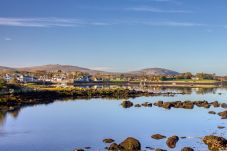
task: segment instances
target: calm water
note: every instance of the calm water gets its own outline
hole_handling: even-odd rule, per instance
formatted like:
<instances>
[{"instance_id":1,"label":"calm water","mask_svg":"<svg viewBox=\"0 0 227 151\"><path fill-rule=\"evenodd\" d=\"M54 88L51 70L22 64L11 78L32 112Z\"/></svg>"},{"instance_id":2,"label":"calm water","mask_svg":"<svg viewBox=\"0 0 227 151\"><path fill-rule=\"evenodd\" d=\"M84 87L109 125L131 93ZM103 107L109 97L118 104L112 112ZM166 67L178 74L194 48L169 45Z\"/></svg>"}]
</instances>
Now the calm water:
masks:
<instances>
[{"instance_id":1,"label":"calm water","mask_svg":"<svg viewBox=\"0 0 227 151\"><path fill-rule=\"evenodd\" d=\"M73 151L74 148L83 148L88 146L93 150L104 150L105 144L101 142L105 138L114 138L118 144L129 136L136 137L141 143L144 150L146 146L157 148L158 147L163 149L179 151L183 147L188 146L195 147L195 150L199 150L203 151L207 150L206 145L202 144L200 138L206 135L213 134L227 137L226 129L218 129L217 126L227 126L227 120L221 120L219 116L207 114L209 110L222 111L225 109L219 108L215 108L205 109L196 107L192 110L175 109L167 110L158 107L146 108L142 107L138 108L133 107L126 110L120 106L121 100L92 99L90 100L55 101L55 103L44 105L40 105L23 108L17 112L4 114L1 116L0 133L0 151L7 151ZM192 94L182 95L177 95L174 97L161 96L155 97L142 97L134 99L129 99L135 103L154 102L160 100L166 101L187 100L201 100L227 102L227 89L156 89L158 91L186 91ZM175 149L168 149L164 140L157 140L151 139L151 135L158 133L168 136L176 135L181 136L186 136L186 139L180 139Z\"/></svg>"}]
</instances>

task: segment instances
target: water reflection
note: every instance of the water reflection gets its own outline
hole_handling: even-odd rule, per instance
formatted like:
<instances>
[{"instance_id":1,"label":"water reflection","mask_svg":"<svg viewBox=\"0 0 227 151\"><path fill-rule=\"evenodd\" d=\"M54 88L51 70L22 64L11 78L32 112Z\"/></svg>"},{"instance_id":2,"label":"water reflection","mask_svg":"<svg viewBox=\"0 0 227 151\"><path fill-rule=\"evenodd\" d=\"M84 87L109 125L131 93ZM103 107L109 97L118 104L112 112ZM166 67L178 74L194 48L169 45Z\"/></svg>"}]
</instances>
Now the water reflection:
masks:
<instances>
[{"instance_id":1,"label":"water reflection","mask_svg":"<svg viewBox=\"0 0 227 151\"><path fill-rule=\"evenodd\" d=\"M216 86L204 86L200 87L182 86L163 86L157 85L159 86L149 85L145 85L147 86L141 85L103 85L99 84L101 85L78 85L75 87L90 88L97 88L95 89L102 88L123 88L139 90L149 91L156 92L174 92L185 93L190 94L194 92L197 94L201 94L216 93L218 89L220 89L227 90L227 86L218 87Z\"/></svg>"},{"instance_id":2,"label":"water reflection","mask_svg":"<svg viewBox=\"0 0 227 151\"><path fill-rule=\"evenodd\" d=\"M3 127L6 121L6 119L8 115L12 117L13 119L17 119L21 110L22 109L18 109L8 112L0 111L0 127Z\"/></svg>"},{"instance_id":3,"label":"water reflection","mask_svg":"<svg viewBox=\"0 0 227 151\"><path fill-rule=\"evenodd\" d=\"M185 139L181 139L174 150L178 151L183 147L188 146L195 147L195 150L207 150L207 146L201 143L201 137L211 134L227 137L226 128L218 130L217 126L227 126L227 120L221 120L219 116L207 114L209 111L222 112L224 108L212 108L208 109L195 107L193 110L175 109L168 110L154 106L150 108L143 107L139 108L134 107L125 109L120 106L122 100L102 99L95 99L86 100L82 99L76 100L57 101L53 104L39 105L30 107L26 107L6 113L0 111L0 133L6 134L6 138L0 135L0 146L1 150L13 151L18 150L28 151L33 150L44 150L67 151L76 148L84 148L86 145L92 147L91 150L103 150L107 146L101 142L105 138L114 138L118 144L127 137L130 136L134 137L141 141L143 150L147 146L157 147L169 150L166 145L164 140L157 141L151 139L151 135L158 133L168 136L176 135L186 137ZM169 101L201 100L225 102L227 97L227 88L187 88L151 87L151 90L159 92L173 91L174 92L185 92L185 95L176 95L173 97L165 96L143 97L128 99L135 104L141 104L145 102L149 102L153 103L159 100L166 102ZM10 135L15 133L17 135Z\"/></svg>"}]
</instances>

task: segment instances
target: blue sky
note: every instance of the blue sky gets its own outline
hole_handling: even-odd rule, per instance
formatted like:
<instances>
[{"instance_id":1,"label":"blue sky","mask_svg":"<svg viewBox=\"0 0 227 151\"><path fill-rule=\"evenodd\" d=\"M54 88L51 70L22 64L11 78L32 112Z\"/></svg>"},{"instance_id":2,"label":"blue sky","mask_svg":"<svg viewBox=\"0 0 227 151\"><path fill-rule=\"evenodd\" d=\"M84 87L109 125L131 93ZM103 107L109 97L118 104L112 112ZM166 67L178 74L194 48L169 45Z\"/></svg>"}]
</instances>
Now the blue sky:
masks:
<instances>
[{"instance_id":1,"label":"blue sky","mask_svg":"<svg viewBox=\"0 0 227 151\"><path fill-rule=\"evenodd\" d=\"M227 75L227 17L227 0L64 0L66 1L58 0L1 0L0 5L0 65L6 66L16 67L49 64L68 64L102 70L113 71L127 71L150 67L161 67L183 72L189 71L194 72L206 72Z\"/></svg>"}]
</instances>

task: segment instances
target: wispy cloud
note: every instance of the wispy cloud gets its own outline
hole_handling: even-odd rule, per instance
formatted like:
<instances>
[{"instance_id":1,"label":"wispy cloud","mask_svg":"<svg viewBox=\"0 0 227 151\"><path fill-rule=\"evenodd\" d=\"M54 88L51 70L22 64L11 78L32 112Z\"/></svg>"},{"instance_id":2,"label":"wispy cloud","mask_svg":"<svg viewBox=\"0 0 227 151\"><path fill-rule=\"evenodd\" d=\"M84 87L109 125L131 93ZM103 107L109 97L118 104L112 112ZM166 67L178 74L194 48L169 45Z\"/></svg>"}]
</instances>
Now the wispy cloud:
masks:
<instances>
[{"instance_id":1,"label":"wispy cloud","mask_svg":"<svg viewBox=\"0 0 227 151\"><path fill-rule=\"evenodd\" d=\"M85 21L77 19L58 18L8 18L0 17L0 26L9 26L26 27L69 27L84 26L88 25L97 26L105 26L110 25L109 23L101 22Z\"/></svg>"},{"instance_id":2,"label":"wispy cloud","mask_svg":"<svg viewBox=\"0 0 227 151\"><path fill-rule=\"evenodd\" d=\"M12 39L8 37L4 38L5 41L11 41Z\"/></svg>"},{"instance_id":3,"label":"wispy cloud","mask_svg":"<svg viewBox=\"0 0 227 151\"><path fill-rule=\"evenodd\" d=\"M192 11L186 10L167 10L151 7L142 6L140 7L126 8L126 10L137 11L146 12L161 13L193 13Z\"/></svg>"},{"instance_id":4,"label":"wispy cloud","mask_svg":"<svg viewBox=\"0 0 227 151\"><path fill-rule=\"evenodd\" d=\"M157 2L169 2L177 4L182 4L182 0L181 2L176 0L152 0L150 1Z\"/></svg>"},{"instance_id":5,"label":"wispy cloud","mask_svg":"<svg viewBox=\"0 0 227 151\"><path fill-rule=\"evenodd\" d=\"M78 19L58 18L8 18L0 17L0 26L24 27L38 27L42 28L47 27L66 27L95 26L101 26L122 25L129 25L127 26L134 25L139 25L156 26L177 27L207 27L211 28L214 27L219 28L223 28L227 29L227 26L219 25L212 25L203 23L191 22L171 21L162 21L144 20L132 19L125 19L115 20L111 19L103 21L96 21L87 19ZM10 38L5 38L5 40L13 40ZM161 11L159 10L152 10L155 11Z\"/></svg>"},{"instance_id":6,"label":"wispy cloud","mask_svg":"<svg viewBox=\"0 0 227 151\"><path fill-rule=\"evenodd\" d=\"M144 25L157 26L163 26L178 27L196 27L209 26L206 24L197 23L189 22L177 22L171 21L167 21L165 22L143 22Z\"/></svg>"},{"instance_id":7,"label":"wispy cloud","mask_svg":"<svg viewBox=\"0 0 227 151\"><path fill-rule=\"evenodd\" d=\"M100 67L94 67L90 69L94 70L107 71L109 71L113 69L112 67L102 66L98 66Z\"/></svg>"}]
</instances>

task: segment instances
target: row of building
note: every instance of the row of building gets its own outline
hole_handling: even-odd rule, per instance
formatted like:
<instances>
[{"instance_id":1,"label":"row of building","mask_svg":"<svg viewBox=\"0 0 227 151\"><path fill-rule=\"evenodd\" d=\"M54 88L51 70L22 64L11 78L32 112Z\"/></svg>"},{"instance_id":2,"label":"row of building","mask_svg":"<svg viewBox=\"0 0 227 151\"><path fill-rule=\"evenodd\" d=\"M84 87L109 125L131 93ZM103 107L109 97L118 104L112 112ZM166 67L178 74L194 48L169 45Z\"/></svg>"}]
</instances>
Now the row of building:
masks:
<instances>
[{"instance_id":1,"label":"row of building","mask_svg":"<svg viewBox=\"0 0 227 151\"><path fill-rule=\"evenodd\" d=\"M67 83L84 82L101 81L103 80L101 79L92 78L92 76L82 76L76 79L69 79L65 76L54 76L50 78L49 78L45 76L41 76L38 78L34 76L18 74L14 75L6 74L7 75L3 76L3 79L7 81L8 82L9 82L14 79L15 79L19 82L24 83L36 83L41 82L58 83Z\"/></svg>"}]
</instances>

